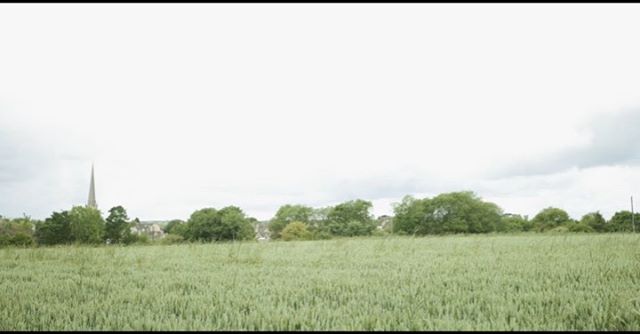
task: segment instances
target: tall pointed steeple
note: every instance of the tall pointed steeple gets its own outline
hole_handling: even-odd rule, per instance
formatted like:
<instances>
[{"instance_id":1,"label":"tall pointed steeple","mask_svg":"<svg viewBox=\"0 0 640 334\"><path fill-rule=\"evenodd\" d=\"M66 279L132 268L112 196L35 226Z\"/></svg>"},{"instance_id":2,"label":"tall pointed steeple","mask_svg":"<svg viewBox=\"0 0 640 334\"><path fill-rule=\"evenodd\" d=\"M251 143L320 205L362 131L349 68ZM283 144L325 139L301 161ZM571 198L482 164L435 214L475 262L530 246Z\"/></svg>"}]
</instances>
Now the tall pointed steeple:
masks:
<instances>
[{"instance_id":1,"label":"tall pointed steeple","mask_svg":"<svg viewBox=\"0 0 640 334\"><path fill-rule=\"evenodd\" d=\"M94 174L94 168L92 163L91 174L91 178L89 194L87 205L87 207L96 208L97 210L97 206L95 194Z\"/></svg>"}]
</instances>

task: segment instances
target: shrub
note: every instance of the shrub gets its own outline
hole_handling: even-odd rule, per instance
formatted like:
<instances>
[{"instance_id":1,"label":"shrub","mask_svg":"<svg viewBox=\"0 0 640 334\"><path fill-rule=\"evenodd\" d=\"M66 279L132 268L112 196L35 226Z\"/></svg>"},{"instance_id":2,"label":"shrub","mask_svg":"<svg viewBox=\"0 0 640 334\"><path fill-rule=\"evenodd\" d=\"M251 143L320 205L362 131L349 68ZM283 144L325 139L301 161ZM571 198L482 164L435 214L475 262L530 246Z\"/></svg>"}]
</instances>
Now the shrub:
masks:
<instances>
[{"instance_id":1,"label":"shrub","mask_svg":"<svg viewBox=\"0 0 640 334\"><path fill-rule=\"evenodd\" d=\"M74 206L69 212L68 217L70 225L70 232L75 243L100 244L104 242L105 222L101 216L100 211L94 208L79 206Z\"/></svg>"},{"instance_id":2,"label":"shrub","mask_svg":"<svg viewBox=\"0 0 640 334\"><path fill-rule=\"evenodd\" d=\"M307 240L311 239L311 234L308 230L306 224L299 222L292 222L285 226L281 233L281 238L286 241L299 240Z\"/></svg>"},{"instance_id":3,"label":"shrub","mask_svg":"<svg viewBox=\"0 0 640 334\"><path fill-rule=\"evenodd\" d=\"M336 236L351 236L370 235L372 231L376 228L377 224L372 215L369 211L372 207L372 203L368 201L358 199L338 204L328 210L326 220L321 228Z\"/></svg>"},{"instance_id":4,"label":"shrub","mask_svg":"<svg viewBox=\"0 0 640 334\"><path fill-rule=\"evenodd\" d=\"M207 241L234 240L249 240L255 238L255 231L253 225L250 220L240 208L233 206L229 206L219 210L212 208L207 208L195 211L190 217L187 223L185 234L186 238L191 241Z\"/></svg>"},{"instance_id":5,"label":"shrub","mask_svg":"<svg viewBox=\"0 0 640 334\"><path fill-rule=\"evenodd\" d=\"M271 234L271 238L276 239L280 238L282 230L290 223L296 221L306 223L308 224L311 218L313 212L313 208L302 205L292 205L288 204L280 207L276 213L276 214L271 220L269 224L269 230Z\"/></svg>"},{"instance_id":6,"label":"shrub","mask_svg":"<svg viewBox=\"0 0 640 334\"><path fill-rule=\"evenodd\" d=\"M166 226L163 227L164 232L168 234L175 234L182 235L182 231L178 232L178 230L182 230L185 225L185 222L179 219L175 219L170 221L169 221Z\"/></svg>"},{"instance_id":7,"label":"shrub","mask_svg":"<svg viewBox=\"0 0 640 334\"><path fill-rule=\"evenodd\" d=\"M22 246L26 246L34 244L32 227L33 225L29 218L19 218L11 220L11 219L0 218L0 246L7 246L11 245Z\"/></svg>"},{"instance_id":8,"label":"shrub","mask_svg":"<svg viewBox=\"0 0 640 334\"><path fill-rule=\"evenodd\" d=\"M548 207L540 211L532 220L536 230L540 232L556 228L557 227L570 224L572 221L567 212L561 209L552 207Z\"/></svg>"},{"instance_id":9,"label":"shrub","mask_svg":"<svg viewBox=\"0 0 640 334\"><path fill-rule=\"evenodd\" d=\"M606 221L602 215L598 212L593 212L591 213L586 214L581 218L580 223L591 227L594 231L601 232L605 231Z\"/></svg>"},{"instance_id":10,"label":"shrub","mask_svg":"<svg viewBox=\"0 0 640 334\"><path fill-rule=\"evenodd\" d=\"M10 244L18 246L30 246L34 244L34 241L31 235L22 232L18 232L10 241Z\"/></svg>"},{"instance_id":11,"label":"shrub","mask_svg":"<svg viewBox=\"0 0 640 334\"><path fill-rule=\"evenodd\" d=\"M548 232L557 233L565 233L569 231L569 228L566 226L557 226L557 227L547 230Z\"/></svg>"},{"instance_id":12,"label":"shrub","mask_svg":"<svg viewBox=\"0 0 640 334\"><path fill-rule=\"evenodd\" d=\"M585 232L589 233L591 232L595 232L595 230L590 226L586 224L582 223L573 223L568 225L568 230L571 232Z\"/></svg>"},{"instance_id":13,"label":"shrub","mask_svg":"<svg viewBox=\"0 0 640 334\"><path fill-rule=\"evenodd\" d=\"M632 220L633 220L636 225L636 229L638 229L638 225L640 221L640 213L635 213L632 219L632 215L630 211L625 210L619 211L614 214L609 221L605 226L605 231L610 232L632 232L635 228L632 225Z\"/></svg>"},{"instance_id":14,"label":"shrub","mask_svg":"<svg viewBox=\"0 0 640 334\"><path fill-rule=\"evenodd\" d=\"M329 232L322 230L313 230L311 233L311 239L316 240L327 240L332 238L331 234Z\"/></svg>"},{"instance_id":15,"label":"shrub","mask_svg":"<svg viewBox=\"0 0 640 334\"><path fill-rule=\"evenodd\" d=\"M141 235L136 235L135 242L137 244L148 244L150 243L150 239L149 239L148 235L144 234L139 234Z\"/></svg>"},{"instance_id":16,"label":"shrub","mask_svg":"<svg viewBox=\"0 0 640 334\"><path fill-rule=\"evenodd\" d=\"M105 233L104 234L105 241L107 241L110 243L120 243L131 233L130 224L127 222L129 218L128 217L125 209L121 206L117 206L109 209L109 216L106 218L104 226Z\"/></svg>"},{"instance_id":17,"label":"shrub","mask_svg":"<svg viewBox=\"0 0 640 334\"><path fill-rule=\"evenodd\" d=\"M43 222L36 224L35 236L38 244L44 245L65 244L69 244L73 242L73 237L71 233L69 213L68 211L62 211L60 212L53 212L52 215Z\"/></svg>"},{"instance_id":18,"label":"shrub","mask_svg":"<svg viewBox=\"0 0 640 334\"><path fill-rule=\"evenodd\" d=\"M525 230L526 220L522 216L518 215L503 215L496 225L495 232L516 232Z\"/></svg>"},{"instance_id":19,"label":"shrub","mask_svg":"<svg viewBox=\"0 0 640 334\"><path fill-rule=\"evenodd\" d=\"M502 210L493 203L484 201L473 192L466 191L441 194L433 198L416 199L410 196L405 196L402 201L394 207L393 229L396 233L402 231L408 234L414 235L460 233L487 233L495 230L501 219Z\"/></svg>"},{"instance_id":20,"label":"shrub","mask_svg":"<svg viewBox=\"0 0 640 334\"><path fill-rule=\"evenodd\" d=\"M389 231L388 231L384 229L380 229L376 228L371 233L372 236L377 236L377 237L389 235L390 234Z\"/></svg>"},{"instance_id":21,"label":"shrub","mask_svg":"<svg viewBox=\"0 0 640 334\"><path fill-rule=\"evenodd\" d=\"M148 244L150 240L148 236L144 234L139 234L141 235L131 233L129 234L123 238L122 242L127 245L134 244Z\"/></svg>"},{"instance_id":22,"label":"shrub","mask_svg":"<svg viewBox=\"0 0 640 334\"><path fill-rule=\"evenodd\" d=\"M167 245L168 244L176 244L184 242L184 238L180 235L174 234L168 234L162 239L160 239L160 243L163 244Z\"/></svg>"}]
</instances>

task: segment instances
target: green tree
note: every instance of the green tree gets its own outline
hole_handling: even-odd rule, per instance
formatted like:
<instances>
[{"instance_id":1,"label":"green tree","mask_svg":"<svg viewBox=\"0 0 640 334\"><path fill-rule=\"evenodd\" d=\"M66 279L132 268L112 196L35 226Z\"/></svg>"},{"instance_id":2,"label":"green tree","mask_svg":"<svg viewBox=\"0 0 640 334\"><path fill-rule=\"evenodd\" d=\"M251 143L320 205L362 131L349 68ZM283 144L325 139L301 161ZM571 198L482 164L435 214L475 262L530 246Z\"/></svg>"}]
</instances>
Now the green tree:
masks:
<instances>
[{"instance_id":1,"label":"green tree","mask_svg":"<svg viewBox=\"0 0 640 334\"><path fill-rule=\"evenodd\" d=\"M585 214L581 219L580 223L584 225L589 226L593 231L598 232L604 232L606 225L606 221L602 215L598 212L593 212Z\"/></svg>"},{"instance_id":2,"label":"green tree","mask_svg":"<svg viewBox=\"0 0 640 334\"><path fill-rule=\"evenodd\" d=\"M401 204L394 205L394 232L421 235L428 234L463 233L487 233L495 230L501 219L502 211L498 206L492 203L483 201L472 192L465 191L441 194L431 199L427 198L420 200L406 195Z\"/></svg>"},{"instance_id":3,"label":"green tree","mask_svg":"<svg viewBox=\"0 0 640 334\"><path fill-rule=\"evenodd\" d=\"M182 243L184 240L184 239L181 235L175 234L167 234L164 238L160 240L160 243L165 245Z\"/></svg>"},{"instance_id":4,"label":"green tree","mask_svg":"<svg viewBox=\"0 0 640 334\"><path fill-rule=\"evenodd\" d=\"M14 245L21 246L26 246L34 244L33 232L34 222L28 217L12 219L4 218L0 216L0 246Z\"/></svg>"},{"instance_id":5,"label":"green tree","mask_svg":"<svg viewBox=\"0 0 640 334\"><path fill-rule=\"evenodd\" d=\"M71 230L71 219L68 211L62 211L60 212L53 212L51 217L45 219L45 221L38 224L36 224L36 229L34 235L38 244L46 245L65 244L72 243L74 239Z\"/></svg>"},{"instance_id":6,"label":"green tree","mask_svg":"<svg viewBox=\"0 0 640 334\"><path fill-rule=\"evenodd\" d=\"M608 232L631 232L634 230L632 224L632 213L627 210L623 210L615 213L606 225L605 230ZM640 213L634 213L635 227L636 231L640 230Z\"/></svg>"},{"instance_id":7,"label":"green tree","mask_svg":"<svg viewBox=\"0 0 640 334\"><path fill-rule=\"evenodd\" d=\"M495 230L497 232L512 232L525 231L527 223L526 219L520 215L508 214L510 215L503 215L499 221L496 225Z\"/></svg>"},{"instance_id":8,"label":"green tree","mask_svg":"<svg viewBox=\"0 0 640 334\"><path fill-rule=\"evenodd\" d=\"M181 219L173 219L168 222L167 225L165 225L163 229L165 234L166 233L169 234L169 233L174 234L180 234L172 232L174 228L178 227L177 226L186 223Z\"/></svg>"},{"instance_id":9,"label":"green tree","mask_svg":"<svg viewBox=\"0 0 640 334\"><path fill-rule=\"evenodd\" d=\"M561 226L567 225L573 221L569 216L567 212L561 209L552 207L548 207L540 211L532 220L535 229L540 232L545 231Z\"/></svg>"},{"instance_id":10,"label":"green tree","mask_svg":"<svg viewBox=\"0 0 640 334\"><path fill-rule=\"evenodd\" d=\"M123 240L123 243L128 244L126 245L133 244L146 244L150 243L150 240L148 235L144 234L134 234L132 233Z\"/></svg>"},{"instance_id":11,"label":"green tree","mask_svg":"<svg viewBox=\"0 0 640 334\"><path fill-rule=\"evenodd\" d=\"M186 237L188 228L186 223L182 223L180 224L176 224L171 230L171 234L182 236L184 238Z\"/></svg>"},{"instance_id":12,"label":"green tree","mask_svg":"<svg viewBox=\"0 0 640 334\"><path fill-rule=\"evenodd\" d=\"M297 240L307 240L311 239L311 234L307 228L307 224L300 222L291 222L282 230L281 234L281 238L286 241Z\"/></svg>"},{"instance_id":13,"label":"green tree","mask_svg":"<svg viewBox=\"0 0 640 334\"><path fill-rule=\"evenodd\" d=\"M570 223L566 223L568 224L561 225L551 228L546 229L545 232L554 233L564 233L569 232L569 227Z\"/></svg>"},{"instance_id":14,"label":"green tree","mask_svg":"<svg viewBox=\"0 0 640 334\"><path fill-rule=\"evenodd\" d=\"M327 213L326 219L320 228L327 231L332 235L339 236L353 236L370 235L372 231L376 228L376 222L373 216L369 211L372 207L372 203L368 201L358 199L339 204L329 209Z\"/></svg>"},{"instance_id":15,"label":"green tree","mask_svg":"<svg viewBox=\"0 0 640 334\"><path fill-rule=\"evenodd\" d=\"M30 246L34 244L34 240L31 234L22 232L18 232L9 240L9 244L16 246Z\"/></svg>"},{"instance_id":16,"label":"green tree","mask_svg":"<svg viewBox=\"0 0 640 334\"><path fill-rule=\"evenodd\" d=\"M308 224L308 228L312 234L317 236L320 239L330 239L330 234L325 227L328 220L328 216L333 208L329 206L328 207L318 208L313 208L310 216Z\"/></svg>"},{"instance_id":17,"label":"green tree","mask_svg":"<svg viewBox=\"0 0 640 334\"><path fill-rule=\"evenodd\" d=\"M234 206L229 206L221 209L218 213L220 216L221 225L218 234L218 238L215 240L246 240L255 239L255 230L251 218L246 216L244 212L239 208Z\"/></svg>"},{"instance_id":18,"label":"green tree","mask_svg":"<svg viewBox=\"0 0 640 334\"><path fill-rule=\"evenodd\" d=\"M74 242L82 243L97 244L102 243L104 239L105 227L105 223L99 211L95 208L79 206L75 206L69 211L70 227L72 237Z\"/></svg>"},{"instance_id":19,"label":"green tree","mask_svg":"<svg viewBox=\"0 0 640 334\"><path fill-rule=\"evenodd\" d=\"M110 243L120 243L124 242L127 238L130 233L131 235L130 225L128 221L128 217L125 209L121 206L112 207L109 211L109 215L105 221L105 240L109 240Z\"/></svg>"},{"instance_id":20,"label":"green tree","mask_svg":"<svg viewBox=\"0 0 640 334\"><path fill-rule=\"evenodd\" d=\"M197 240L210 241L214 239L216 233L215 226L220 225L219 216L216 209L212 208L206 208L194 211L187 222L187 229L186 233L189 240Z\"/></svg>"},{"instance_id":21,"label":"green tree","mask_svg":"<svg viewBox=\"0 0 640 334\"><path fill-rule=\"evenodd\" d=\"M528 216L525 215L524 218L523 231L533 231L534 229L534 224L532 220L528 219Z\"/></svg>"},{"instance_id":22,"label":"green tree","mask_svg":"<svg viewBox=\"0 0 640 334\"><path fill-rule=\"evenodd\" d=\"M595 231L592 227L585 223L581 222L574 221L567 224L568 231L573 232L584 232L588 233L595 232Z\"/></svg>"},{"instance_id":23,"label":"green tree","mask_svg":"<svg viewBox=\"0 0 640 334\"><path fill-rule=\"evenodd\" d=\"M427 207L428 198L422 199L417 199L412 196L408 195L403 198L401 202L393 204L394 214L392 228L393 233L410 234L414 234L418 233L418 230L422 231L426 230L425 226L428 208ZM427 233L419 233L423 235Z\"/></svg>"},{"instance_id":24,"label":"green tree","mask_svg":"<svg viewBox=\"0 0 640 334\"><path fill-rule=\"evenodd\" d=\"M234 206L229 206L219 210L212 208L207 208L195 211L190 217L187 223L186 236L188 240L197 241L239 240L245 240L255 238L255 232L251 223L242 210Z\"/></svg>"},{"instance_id":25,"label":"green tree","mask_svg":"<svg viewBox=\"0 0 640 334\"><path fill-rule=\"evenodd\" d=\"M313 208L302 205L294 205L288 204L280 207L273 218L271 220L269 224L269 230L272 239L278 239L282 230L290 223L296 221L308 224L312 218Z\"/></svg>"}]
</instances>

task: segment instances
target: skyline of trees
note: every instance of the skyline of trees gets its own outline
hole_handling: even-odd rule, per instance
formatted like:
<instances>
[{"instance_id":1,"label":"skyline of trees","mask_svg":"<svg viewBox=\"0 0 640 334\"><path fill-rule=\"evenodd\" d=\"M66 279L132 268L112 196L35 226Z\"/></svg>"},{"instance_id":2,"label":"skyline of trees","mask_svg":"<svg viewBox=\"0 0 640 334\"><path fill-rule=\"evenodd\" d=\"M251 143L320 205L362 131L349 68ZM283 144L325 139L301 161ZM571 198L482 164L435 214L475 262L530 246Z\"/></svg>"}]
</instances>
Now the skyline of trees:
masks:
<instances>
[{"instance_id":1,"label":"skyline of trees","mask_svg":"<svg viewBox=\"0 0 640 334\"><path fill-rule=\"evenodd\" d=\"M632 219L640 223L640 213L632 213L626 209L618 211L607 221L599 211L588 212L579 219L572 218L565 210L555 207L548 207L541 210L531 219L526 216L505 213L498 205L483 200L472 191L460 191L440 194L434 197L421 199L408 195L393 206L394 214L390 217L385 215L377 218L371 213L372 202L360 199L350 200L331 206L316 208L300 204L286 204L281 206L269 221L261 222L249 216L237 206L228 206L221 209L205 208L194 211L187 220L175 219L168 222L163 228L168 237L165 243L173 243L185 241L210 242L230 240L249 240L255 238L255 225L266 223L273 240L314 240L331 238L393 234L400 235L435 235L465 233L500 233L531 232L535 233L574 232L590 233L633 232ZM131 228L140 222L137 218L130 220L124 207L119 205L111 208L106 219L98 209L76 205L69 210L54 212L44 220L33 220L27 216L20 218L8 218L0 216L0 246L14 245L19 246L69 244L122 244L143 243L148 241L145 236L132 233ZM381 217L387 217L391 221L384 229L380 228Z\"/></svg>"}]
</instances>

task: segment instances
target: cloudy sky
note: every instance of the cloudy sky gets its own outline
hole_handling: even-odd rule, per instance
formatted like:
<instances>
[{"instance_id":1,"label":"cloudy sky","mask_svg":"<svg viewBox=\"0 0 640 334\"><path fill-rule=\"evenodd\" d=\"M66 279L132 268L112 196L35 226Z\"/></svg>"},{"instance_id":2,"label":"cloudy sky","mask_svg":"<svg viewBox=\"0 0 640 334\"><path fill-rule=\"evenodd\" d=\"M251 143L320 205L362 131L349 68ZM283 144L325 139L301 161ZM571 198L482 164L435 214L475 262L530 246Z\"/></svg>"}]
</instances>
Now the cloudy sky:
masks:
<instances>
[{"instance_id":1,"label":"cloudy sky","mask_svg":"<svg viewBox=\"0 0 640 334\"><path fill-rule=\"evenodd\" d=\"M372 200L375 215L392 213L392 204L408 194L424 198L451 191L470 190L510 212L531 215L548 205L564 208L575 218L598 209L608 218L617 210L629 209L629 195L640 197L640 19L640 5L450 4L295 4L153 4L4 4L0 6L0 215L15 217L25 214L42 219L56 211L87 203L91 163L95 163L97 202L103 213L114 205L123 205L131 216L146 220L186 218L197 208L236 205L258 219L270 219L281 204L298 203L319 207L357 198Z\"/></svg>"}]
</instances>

